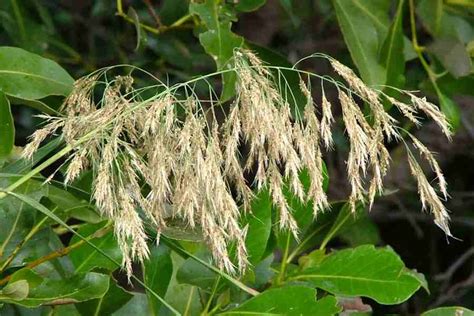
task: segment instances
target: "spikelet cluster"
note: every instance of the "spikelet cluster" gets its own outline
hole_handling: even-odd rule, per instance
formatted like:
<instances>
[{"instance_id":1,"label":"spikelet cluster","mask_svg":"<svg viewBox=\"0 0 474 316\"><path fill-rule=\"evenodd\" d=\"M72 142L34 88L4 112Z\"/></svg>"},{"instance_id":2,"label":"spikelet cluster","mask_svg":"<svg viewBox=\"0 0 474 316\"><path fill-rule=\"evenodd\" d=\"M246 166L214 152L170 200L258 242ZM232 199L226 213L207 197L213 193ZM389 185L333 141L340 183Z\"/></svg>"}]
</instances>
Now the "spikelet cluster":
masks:
<instances>
[{"instance_id":1,"label":"spikelet cluster","mask_svg":"<svg viewBox=\"0 0 474 316\"><path fill-rule=\"evenodd\" d=\"M171 220L180 220L191 228L200 229L217 265L228 272L242 271L248 264L245 242L247 228L240 225L241 215L248 211L255 191L267 189L278 212L279 226L297 235L298 228L284 192L287 188L303 202L312 202L314 216L330 206L323 187L323 150L332 148L333 105L327 99L323 91L319 105L314 101L309 82L301 79L300 88L307 101L302 110L295 115L270 70L249 50L237 50L233 60L236 79L236 97L228 107L224 121L219 123L214 114L214 107L219 105L218 100L200 100L188 83L169 86L159 83L159 91L152 98L142 99L142 90L134 88L132 76L104 80L106 69L76 81L74 90L62 106L62 117L48 117L48 125L34 133L23 154L30 158L45 138L61 129L61 134L66 143L73 148L65 175L65 183L73 182L86 168L94 171L93 198L99 210L114 221L115 232L124 256L124 266L130 274L132 260L145 260L149 254L147 229L149 224L159 237ZM385 142L402 139L396 121L384 110L383 101L388 100L408 119L419 125L418 113L422 112L434 120L449 138L450 130L445 117L436 106L408 91L400 91L412 102L404 103L364 84L351 69L327 56L334 70L346 81L347 86L337 85L339 101L350 146L347 169L351 190L349 201L354 211L357 200L373 204L375 196L383 191L383 178L389 168L390 158ZM433 154L411 134L409 138L422 157L428 161L437 177L440 196L427 179L413 153L408 154L410 169L417 182L422 205L433 213L437 224L449 235L448 216L441 199L447 197L446 182ZM303 169L309 174L310 186L304 189L299 177ZM366 118L358 103L361 99L370 106L371 116ZM93 94L99 85L104 94L98 102ZM229 245L235 249L235 260L230 260Z\"/></svg>"}]
</instances>

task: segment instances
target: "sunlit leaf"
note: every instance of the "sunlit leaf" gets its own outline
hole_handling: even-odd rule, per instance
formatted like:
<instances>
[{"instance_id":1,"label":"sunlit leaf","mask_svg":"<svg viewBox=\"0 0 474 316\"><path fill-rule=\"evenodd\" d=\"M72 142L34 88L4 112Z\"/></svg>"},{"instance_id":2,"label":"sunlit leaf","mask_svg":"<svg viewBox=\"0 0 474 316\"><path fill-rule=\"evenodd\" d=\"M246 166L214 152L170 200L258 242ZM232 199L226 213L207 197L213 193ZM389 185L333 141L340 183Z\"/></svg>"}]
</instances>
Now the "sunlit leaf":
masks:
<instances>
[{"instance_id":1,"label":"sunlit leaf","mask_svg":"<svg viewBox=\"0 0 474 316\"><path fill-rule=\"evenodd\" d=\"M382 304L398 304L405 301L415 293L420 287L425 285L420 278L407 271L403 263L396 253L390 247L382 248L375 248L372 244L351 249L346 249L335 252L325 257L318 266L309 268L290 278L292 280L304 280L309 281L317 287L337 295L350 296L362 296L371 298Z\"/></svg>"}]
</instances>

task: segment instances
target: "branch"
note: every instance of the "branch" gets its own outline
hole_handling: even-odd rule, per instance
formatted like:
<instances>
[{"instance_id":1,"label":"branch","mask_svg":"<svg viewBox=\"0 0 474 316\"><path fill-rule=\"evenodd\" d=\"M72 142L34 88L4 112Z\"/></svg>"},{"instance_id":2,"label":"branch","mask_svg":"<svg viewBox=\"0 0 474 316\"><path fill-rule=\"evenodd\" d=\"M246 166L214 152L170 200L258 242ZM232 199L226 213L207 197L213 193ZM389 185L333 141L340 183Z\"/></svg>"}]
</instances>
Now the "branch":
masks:
<instances>
[{"instance_id":1,"label":"branch","mask_svg":"<svg viewBox=\"0 0 474 316\"><path fill-rule=\"evenodd\" d=\"M160 20L159 27L155 27L139 22L138 21L138 25L145 30L156 35L158 35L172 29L189 27L186 25L184 23L191 19L194 15L188 14L176 21L170 26L162 25ZM116 4L117 8L116 15L121 17L127 22L132 24L136 24L136 21L128 16L128 15L124 13L123 9L122 0L117 0ZM158 23L159 19L157 16L158 20L157 21ZM147 2L149 1L144 1Z\"/></svg>"}]
</instances>

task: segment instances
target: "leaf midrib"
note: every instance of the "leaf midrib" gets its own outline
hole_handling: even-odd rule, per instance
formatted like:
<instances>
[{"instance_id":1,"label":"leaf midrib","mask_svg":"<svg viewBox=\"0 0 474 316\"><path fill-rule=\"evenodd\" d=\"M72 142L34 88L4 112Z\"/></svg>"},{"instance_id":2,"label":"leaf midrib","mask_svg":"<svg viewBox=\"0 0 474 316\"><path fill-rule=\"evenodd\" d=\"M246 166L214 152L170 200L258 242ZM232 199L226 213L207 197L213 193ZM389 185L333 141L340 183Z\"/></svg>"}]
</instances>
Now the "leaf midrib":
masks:
<instances>
[{"instance_id":1,"label":"leaf midrib","mask_svg":"<svg viewBox=\"0 0 474 316\"><path fill-rule=\"evenodd\" d=\"M4 73L9 74L20 75L24 75L32 77L39 78L43 80L52 82L59 85L69 88L71 87L71 86L62 82L46 77L35 74L25 72L9 70L0 70L0 74Z\"/></svg>"}]
</instances>

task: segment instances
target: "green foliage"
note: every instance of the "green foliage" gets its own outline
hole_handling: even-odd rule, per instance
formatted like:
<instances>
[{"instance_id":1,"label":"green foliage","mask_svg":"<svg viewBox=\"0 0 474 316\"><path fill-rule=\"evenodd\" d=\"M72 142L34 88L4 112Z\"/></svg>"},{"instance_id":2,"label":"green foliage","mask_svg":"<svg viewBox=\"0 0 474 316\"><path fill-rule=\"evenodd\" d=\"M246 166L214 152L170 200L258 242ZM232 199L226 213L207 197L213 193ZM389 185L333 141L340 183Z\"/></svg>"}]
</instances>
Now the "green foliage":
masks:
<instances>
[{"instance_id":1,"label":"green foliage","mask_svg":"<svg viewBox=\"0 0 474 316\"><path fill-rule=\"evenodd\" d=\"M3 92L0 89L0 152L0 166L3 160L10 154L14 146L15 132L14 124L9 101Z\"/></svg>"},{"instance_id":2,"label":"green foliage","mask_svg":"<svg viewBox=\"0 0 474 316\"><path fill-rule=\"evenodd\" d=\"M190 12L198 15L206 25L207 30L199 35L200 42L205 49L207 53L213 57L219 70L233 67L229 63L235 49L242 46L244 41L242 37L235 34L231 31L231 23L234 18L232 13L218 0L207 0L203 3L192 3L190 6ZM234 95L235 77L235 73L223 73L223 81L224 87L221 98L225 101Z\"/></svg>"},{"instance_id":3,"label":"green foliage","mask_svg":"<svg viewBox=\"0 0 474 316\"><path fill-rule=\"evenodd\" d=\"M351 249L342 250L326 256L322 261L318 262L313 266L307 267L302 272L290 278L294 280L307 280L316 286L336 295L353 296L362 296L369 297L383 304L397 304L403 302L416 292L425 283L411 271L407 271L402 261L391 248L381 248L377 249L370 245L366 245Z\"/></svg>"},{"instance_id":4,"label":"green foliage","mask_svg":"<svg viewBox=\"0 0 474 316\"><path fill-rule=\"evenodd\" d=\"M360 72L362 79L370 85L382 85L386 83L387 70L379 60L378 54L388 29L388 16L387 12L391 1L385 0L377 0L363 1L351 0L347 1L343 0L334 0L333 2L339 23L346 42L352 57Z\"/></svg>"},{"instance_id":5,"label":"green foliage","mask_svg":"<svg viewBox=\"0 0 474 316\"><path fill-rule=\"evenodd\" d=\"M31 53L19 48L11 47L0 47L0 89L9 96L25 100L37 100L52 95L57 95L66 96L72 91L73 78L62 68L56 63L50 60Z\"/></svg>"},{"instance_id":6,"label":"green foliage","mask_svg":"<svg viewBox=\"0 0 474 316\"><path fill-rule=\"evenodd\" d=\"M327 296L316 301L316 291L310 287L302 286L287 286L280 288L270 289L259 295L245 302L237 308L221 314L222 315L240 315L249 313L271 315L318 315L325 316L334 315L340 312L341 308L337 306L337 302L334 296Z\"/></svg>"},{"instance_id":7,"label":"green foliage","mask_svg":"<svg viewBox=\"0 0 474 316\"><path fill-rule=\"evenodd\" d=\"M96 273L77 274L72 277L59 280L44 278L31 270L26 269L22 269L12 275L11 282L6 286L16 287L16 295L2 300L5 303L13 302L19 305L29 307L37 307L43 305L67 304L80 302L103 296L107 291L109 284L109 278L104 275ZM18 289L18 285L23 285L22 289ZM18 297L20 291L22 296Z\"/></svg>"}]
</instances>

